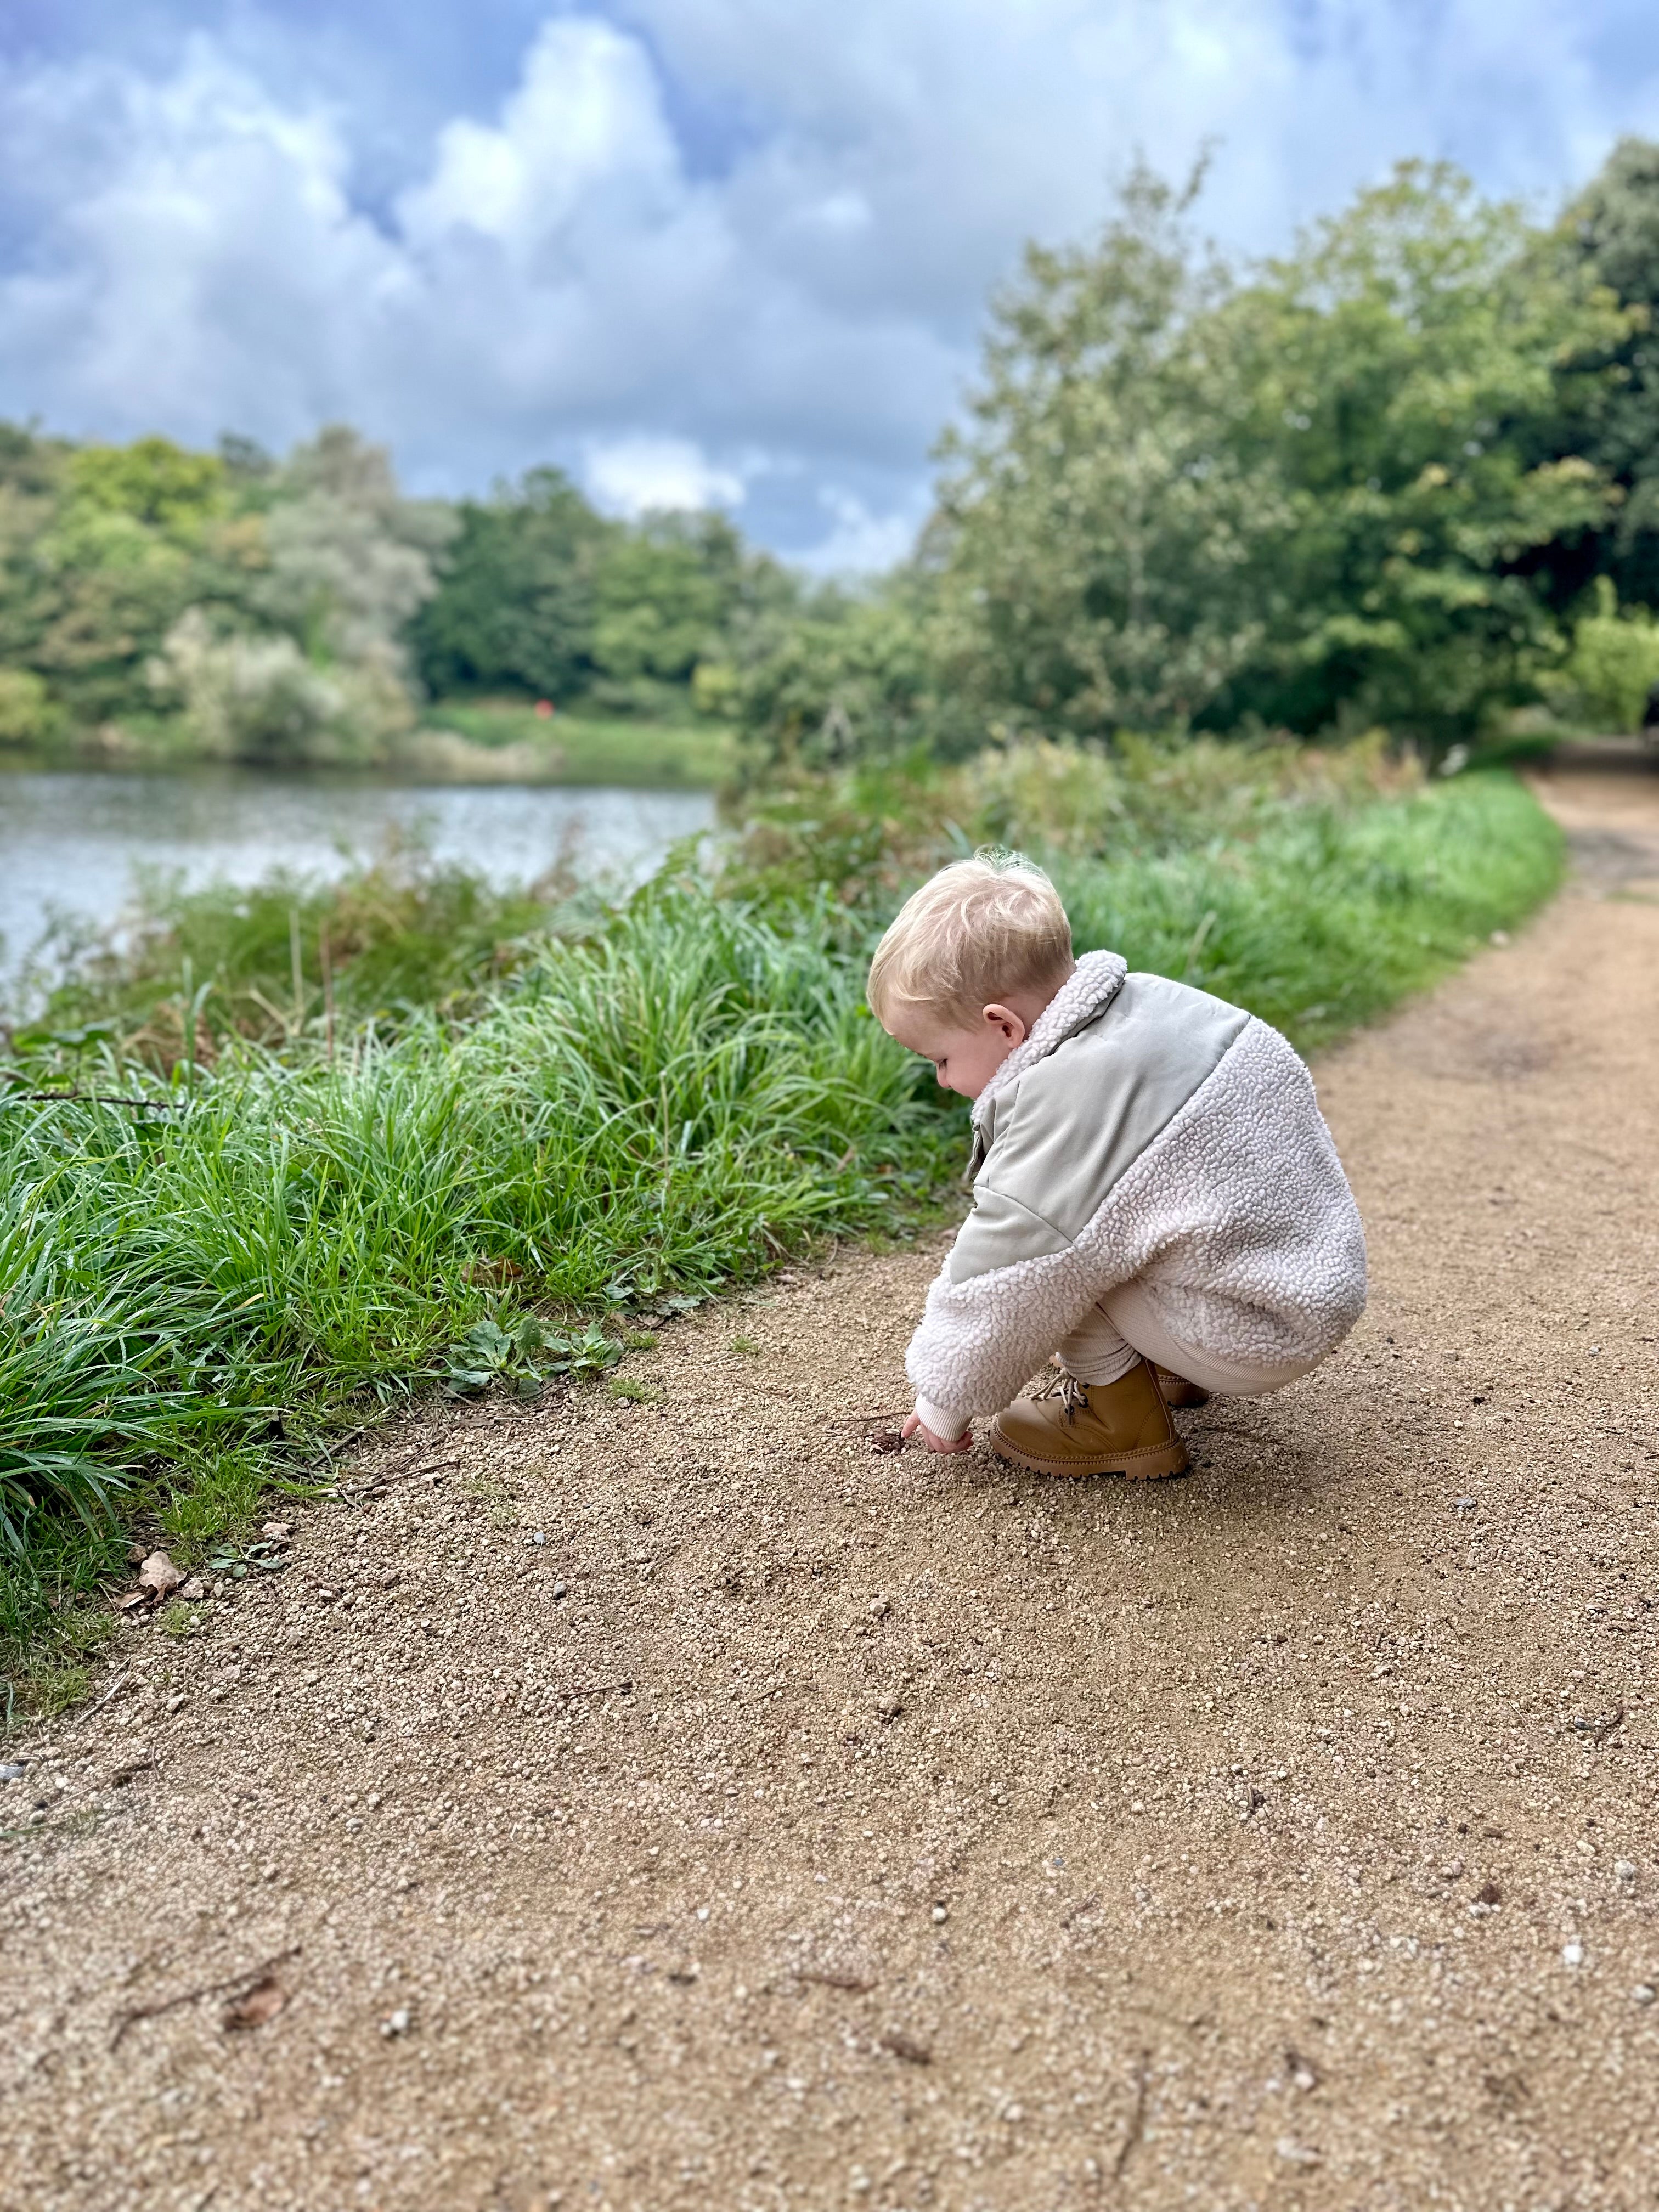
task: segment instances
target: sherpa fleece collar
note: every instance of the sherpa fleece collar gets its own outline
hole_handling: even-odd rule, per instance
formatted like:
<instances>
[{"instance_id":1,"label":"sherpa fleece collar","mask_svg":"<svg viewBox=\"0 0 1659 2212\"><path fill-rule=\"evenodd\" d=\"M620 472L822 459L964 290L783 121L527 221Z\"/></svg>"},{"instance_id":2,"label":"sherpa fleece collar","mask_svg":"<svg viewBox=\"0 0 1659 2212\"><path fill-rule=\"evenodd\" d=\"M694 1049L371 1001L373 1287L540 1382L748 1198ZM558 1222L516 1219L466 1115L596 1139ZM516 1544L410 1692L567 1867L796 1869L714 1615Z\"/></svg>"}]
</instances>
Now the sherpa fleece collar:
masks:
<instances>
[{"instance_id":1,"label":"sherpa fleece collar","mask_svg":"<svg viewBox=\"0 0 1659 2212\"><path fill-rule=\"evenodd\" d=\"M996 1098L1024 1073L1102 1012L1121 990L1128 972L1126 960L1117 953L1103 951L1085 954L1078 961L1073 973L1044 1009L1025 1039L1003 1061L974 1104L971 1120L975 1136L982 1137L991 1106Z\"/></svg>"}]
</instances>

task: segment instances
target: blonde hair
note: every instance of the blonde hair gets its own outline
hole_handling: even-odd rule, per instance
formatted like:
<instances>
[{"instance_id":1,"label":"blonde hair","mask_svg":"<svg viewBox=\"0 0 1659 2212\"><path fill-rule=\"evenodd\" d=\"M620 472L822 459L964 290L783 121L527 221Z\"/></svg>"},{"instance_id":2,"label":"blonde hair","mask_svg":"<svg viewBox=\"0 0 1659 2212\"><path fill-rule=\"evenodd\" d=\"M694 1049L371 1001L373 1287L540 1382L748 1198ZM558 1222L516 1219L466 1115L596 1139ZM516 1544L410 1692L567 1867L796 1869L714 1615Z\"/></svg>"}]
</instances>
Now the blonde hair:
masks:
<instances>
[{"instance_id":1,"label":"blonde hair","mask_svg":"<svg viewBox=\"0 0 1659 2212\"><path fill-rule=\"evenodd\" d=\"M868 1003L879 1021L907 1007L925 1007L949 1018L976 1024L984 1006L1014 994L1057 988L1074 965L1069 922L1060 897L1045 873L1017 854L988 848L939 871L908 899L884 936L872 959L866 989Z\"/></svg>"}]
</instances>

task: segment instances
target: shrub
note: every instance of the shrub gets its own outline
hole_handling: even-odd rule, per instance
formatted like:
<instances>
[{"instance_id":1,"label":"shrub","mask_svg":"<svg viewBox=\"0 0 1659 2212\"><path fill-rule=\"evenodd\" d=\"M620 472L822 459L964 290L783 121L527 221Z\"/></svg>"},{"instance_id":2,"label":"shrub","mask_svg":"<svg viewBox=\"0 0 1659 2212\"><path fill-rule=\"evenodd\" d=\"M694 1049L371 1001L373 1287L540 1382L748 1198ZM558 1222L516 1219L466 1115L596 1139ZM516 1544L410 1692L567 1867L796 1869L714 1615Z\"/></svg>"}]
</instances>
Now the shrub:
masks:
<instances>
[{"instance_id":1,"label":"shrub","mask_svg":"<svg viewBox=\"0 0 1659 2212\"><path fill-rule=\"evenodd\" d=\"M162 655L151 666L151 684L159 696L180 701L186 728L195 745L209 756L265 764L306 763L359 763L380 759L390 738L413 726L413 708L394 665L370 654L354 663L318 666L285 634L216 635L204 611L193 607L168 632Z\"/></svg>"},{"instance_id":2,"label":"shrub","mask_svg":"<svg viewBox=\"0 0 1659 2212\"><path fill-rule=\"evenodd\" d=\"M1595 584L1595 611L1578 622L1571 650L1561 672L1547 682L1556 710L1572 720L1607 732L1632 732L1640 727L1650 692L1659 681L1659 623L1645 607L1619 608L1612 581L1601 576Z\"/></svg>"},{"instance_id":3,"label":"shrub","mask_svg":"<svg viewBox=\"0 0 1659 2212\"><path fill-rule=\"evenodd\" d=\"M56 724L46 685L41 678L27 669L0 668L0 744L27 744L40 742L52 735Z\"/></svg>"}]
</instances>

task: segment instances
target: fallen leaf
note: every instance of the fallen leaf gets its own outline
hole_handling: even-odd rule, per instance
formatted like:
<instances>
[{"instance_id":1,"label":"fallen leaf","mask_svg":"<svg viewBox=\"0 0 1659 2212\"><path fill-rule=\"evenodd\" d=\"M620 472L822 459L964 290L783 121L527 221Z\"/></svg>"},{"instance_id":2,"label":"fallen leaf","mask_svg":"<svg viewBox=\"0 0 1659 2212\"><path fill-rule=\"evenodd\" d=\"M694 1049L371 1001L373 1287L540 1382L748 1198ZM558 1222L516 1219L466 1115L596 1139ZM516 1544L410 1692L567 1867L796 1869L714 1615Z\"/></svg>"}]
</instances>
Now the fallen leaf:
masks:
<instances>
[{"instance_id":1,"label":"fallen leaf","mask_svg":"<svg viewBox=\"0 0 1659 2212\"><path fill-rule=\"evenodd\" d=\"M290 1539L293 1533L293 1523L273 1520L264 1524L261 1532L264 1538L273 1542L285 1542Z\"/></svg>"},{"instance_id":2,"label":"fallen leaf","mask_svg":"<svg viewBox=\"0 0 1659 2212\"><path fill-rule=\"evenodd\" d=\"M150 1553L143 1562L138 1571L138 1580L159 1599L178 1587L185 1578L165 1552L158 1551Z\"/></svg>"},{"instance_id":3,"label":"fallen leaf","mask_svg":"<svg viewBox=\"0 0 1659 2212\"><path fill-rule=\"evenodd\" d=\"M869 1446L872 1452L882 1454L891 1454L902 1451L904 1447L904 1440L901 1432L896 1430L888 1429L873 1431L869 1439Z\"/></svg>"},{"instance_id":4,"label":"fallen leaf","mask_svg":"<svg viewBox=\"0 0 1659 2212\"><path fill-rule=\"evenodd\" d=\"M252 2030L268 2023L283 2008L289 1998L273 1975L267 1975L228 2004L222 2021L227 2031Z\"/></svg>"},{"instance_id":5,"label":"fallen leaf","mask_svg":"<svg viewBox=\"0 0 1659 2212\"><path fill-rule=\"evenodd\" d=\"M149 1602L151 1595L149 1590L143 1589L127 1594L117 1601L117 1609L125 1612L132 1610Z\"/></svg>"}]
</instances>

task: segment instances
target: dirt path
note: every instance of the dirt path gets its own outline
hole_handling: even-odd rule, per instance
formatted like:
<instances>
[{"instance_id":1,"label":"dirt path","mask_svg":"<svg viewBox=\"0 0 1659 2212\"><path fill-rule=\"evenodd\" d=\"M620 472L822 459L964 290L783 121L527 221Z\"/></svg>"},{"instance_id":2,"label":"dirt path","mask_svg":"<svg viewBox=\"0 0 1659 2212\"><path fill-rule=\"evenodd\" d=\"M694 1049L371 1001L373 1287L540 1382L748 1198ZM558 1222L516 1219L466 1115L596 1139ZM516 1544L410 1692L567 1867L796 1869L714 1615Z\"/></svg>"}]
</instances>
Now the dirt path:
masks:
<instances>
[{"instance_id":1,"label":"dirt path","mask_svg":"<svg viewBox=\"0 0 1659 2212\"><path fill-rule=\"evenodd\" d=\"M360 1470L382 1487L305 1520L290 1571L204 1610L197 1638L129 1628L102 1708L57 1726L0 1796L0 2203L16 2212L163 2208L631 2208L1237 2206L1611 2208L1654 2204L1659 2102L1659 774L1553 778L1587 873L1529 933L1320 1068L1322 1093L1368 1216L1376 1287L1370 1315L1334 1364L1281 1396L1190 1416L1199 1469L1188 1483L1139 1487L1015 1478L994 1462L872 1454L859 1418L902 1405L900 1356L937 1249L845 1262L681 1323L629 1364L665 1404L466 1408L388 1440Z\"/></svg>"}]
</instances>

